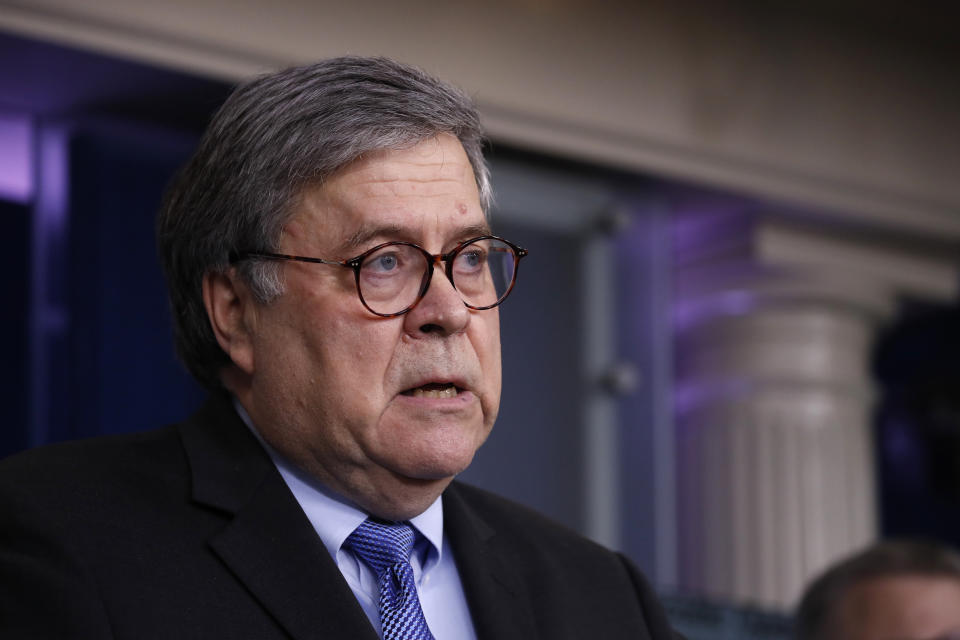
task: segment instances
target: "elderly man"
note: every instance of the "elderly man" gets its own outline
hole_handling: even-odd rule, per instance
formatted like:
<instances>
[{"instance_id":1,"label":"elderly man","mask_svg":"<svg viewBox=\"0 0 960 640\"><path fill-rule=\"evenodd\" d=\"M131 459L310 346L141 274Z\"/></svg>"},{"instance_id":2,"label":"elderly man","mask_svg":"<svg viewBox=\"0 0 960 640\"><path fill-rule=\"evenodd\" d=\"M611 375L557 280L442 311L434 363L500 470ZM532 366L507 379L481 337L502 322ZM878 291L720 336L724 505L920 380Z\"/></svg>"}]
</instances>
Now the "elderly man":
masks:
<instances>
[{"instance_id":1,"label":"elderly man","mask_svg":"<svg viewBox=\"0 0 960 640\"><path fill-rule=\"evenodd\" d=\"M795 640L960 640L960 554L939 544L907 541L894 541L879 544L859 552L829 569L809 586L797 611Z\"/></svg>"},{"instance_id":2,"label":"elderly man","mask_svg":"<svg viewBox=\"0 0 960 640\"><path fill-rule=\"evenodd\" d=\"M453 481L488 435L497 415L501 384L498 307L512 290L524 249L491 234L486 218L491 196L477 112L463 94L419 71L385 59L342 58L266 76L238 88L214 118L197 151L173 185L158 222L158 243L169 286L179 353L191 372L212 391L208 404L183 424L133 436L61 445L16 456L0 466L0 638L328 638L449 639L670 638L672 634L648 585L629 561L500 498Z\"/></svg>"}]
</instances>

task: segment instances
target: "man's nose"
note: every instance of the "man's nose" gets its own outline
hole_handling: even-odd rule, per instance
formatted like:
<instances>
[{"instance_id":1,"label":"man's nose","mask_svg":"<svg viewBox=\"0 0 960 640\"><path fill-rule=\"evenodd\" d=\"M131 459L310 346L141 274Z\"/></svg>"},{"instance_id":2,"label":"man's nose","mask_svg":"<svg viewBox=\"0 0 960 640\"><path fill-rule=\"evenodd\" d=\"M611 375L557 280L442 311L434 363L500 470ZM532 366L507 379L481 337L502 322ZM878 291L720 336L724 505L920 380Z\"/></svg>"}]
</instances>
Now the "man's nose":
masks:
<instances>
[{"instance_id":1,"label":"man's nose","mask_svg":"<svg viewBox=\"0 0 960 640\"><path fill-rule=\"evenodd\" d=\"M446 274L443 261L435 259L434 270L427 290L417 305L404 316L406 329L412 335L449 335L463 330L469 322L471 312L466 306L460 294Z\"/></svg>"}]
</instances>

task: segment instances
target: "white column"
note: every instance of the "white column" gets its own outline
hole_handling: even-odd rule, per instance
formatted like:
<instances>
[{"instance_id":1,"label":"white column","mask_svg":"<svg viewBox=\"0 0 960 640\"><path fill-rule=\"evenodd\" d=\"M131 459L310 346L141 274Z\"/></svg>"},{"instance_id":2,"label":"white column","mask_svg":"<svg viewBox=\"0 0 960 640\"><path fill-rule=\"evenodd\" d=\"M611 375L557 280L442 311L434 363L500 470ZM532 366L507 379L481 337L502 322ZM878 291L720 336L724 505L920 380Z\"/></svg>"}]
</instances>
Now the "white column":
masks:
<instances>
[{"instance_id":1,"label":"white column","mask_svg":"<svg viewBox=\"0 0 960 640\"><path fill-rule=\"evenodd\" d=\"M877 536L871 415L876 392L870 378L869 361L876 328L896 311L896 294L903 292L939 299L956 295L956 266L850 239L842 242L754 218L687 220L679 225L676 273L676 397L679 583L682 589L738 603L790 609L810 577L841 556L872 541Z\"/></svg>"}]
</instances>

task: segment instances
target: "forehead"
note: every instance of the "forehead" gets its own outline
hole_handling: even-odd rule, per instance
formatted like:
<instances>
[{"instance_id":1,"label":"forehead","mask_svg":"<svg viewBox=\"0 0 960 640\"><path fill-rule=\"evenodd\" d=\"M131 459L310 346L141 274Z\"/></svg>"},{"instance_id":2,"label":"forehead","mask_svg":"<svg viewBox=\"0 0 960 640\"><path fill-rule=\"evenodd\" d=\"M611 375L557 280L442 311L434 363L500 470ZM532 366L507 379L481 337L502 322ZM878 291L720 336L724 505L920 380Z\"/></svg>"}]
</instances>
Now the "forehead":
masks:
<instances>
[{"instance_id":1,"label":"forehead","mask_svg":"<svg viewBox=\"0 0 960 640\"><path fill-rule=\"evenodd\" d=\"M328 186L348 190L354 193L370 196L415 195L427 196L446 193L453 189L472 187L473 194L477 193L472 167L459 141L451 135L443 134L403 149L383 149L367 153L342 169L328 182Z\"/></svg>"},{"instance_id":2,"label":"forehead","mask_svg":"<svg viewBox=\"0 0 960 640\"><path fill-rule=\"evenodd\" d=\"M844 629L859 629L863 635L850 634L849 638L856 638L909 640L933 638L945 633L960 631L960 580L944 577L917 575L903 575L868 580L853 586L843 600Z\"/></svg>"},{"instance_id":3,"label":"forehead","mask_svg":"<svg viewBox=\"0 0 960 640\"><path fill-rule=\"evenodd\" d=\"M286 231L294 235L309 233L308 228L323 234L326 245L347 248L375 239L395 237L399 239L421 240L425 234L438 233L445 236L458 233L457 229L485 227L486 223L472 167L461 145L455 137L443 134L404 149L386 149L369 153L345 167L324 182L305 190L299 207Z\"/></svg>"}]
</instances>

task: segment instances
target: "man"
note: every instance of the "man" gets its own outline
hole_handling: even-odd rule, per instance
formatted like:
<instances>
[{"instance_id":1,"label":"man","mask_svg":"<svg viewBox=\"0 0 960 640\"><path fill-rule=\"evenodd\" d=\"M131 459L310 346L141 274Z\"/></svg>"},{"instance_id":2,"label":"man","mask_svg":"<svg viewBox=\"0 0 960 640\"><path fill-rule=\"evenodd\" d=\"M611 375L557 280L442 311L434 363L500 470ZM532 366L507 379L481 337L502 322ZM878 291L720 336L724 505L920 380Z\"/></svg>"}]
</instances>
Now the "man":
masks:
<instances>
[{"instance_id":1,"label":"man","mask_svg":"<svg viewBox=\"0 0 960 640\"><path fill-rule=\"evenodd\" d=\"M134 436L57 446L11 458L0 467L0 635L4 638L425 638L450 639L665 638L673 637L648 585L627 560L500 498L452 481L487 437L497 415L501 382L497 305L510 293L524 249L491 235L486 216L491 196L477 112L463 94L416 70L385 59L340 58L263 77L237 89L214 118L196 153L172 187L158 222L158 242L170 292L179 353L191 372L212 391L209 404L183 424Z\"/></svg>"},{"instance_id":2,"label":"man","mask_svg":"<svg viewBox=\"0 0 960 640\"><path fill-rule=\"evenodd\" d=\"M940 544L900 541L881 543L860 552L832 567L810 585L801 601L795 622L796 640L960 640L960 555Z\"/></svg>"}]
</instances>

